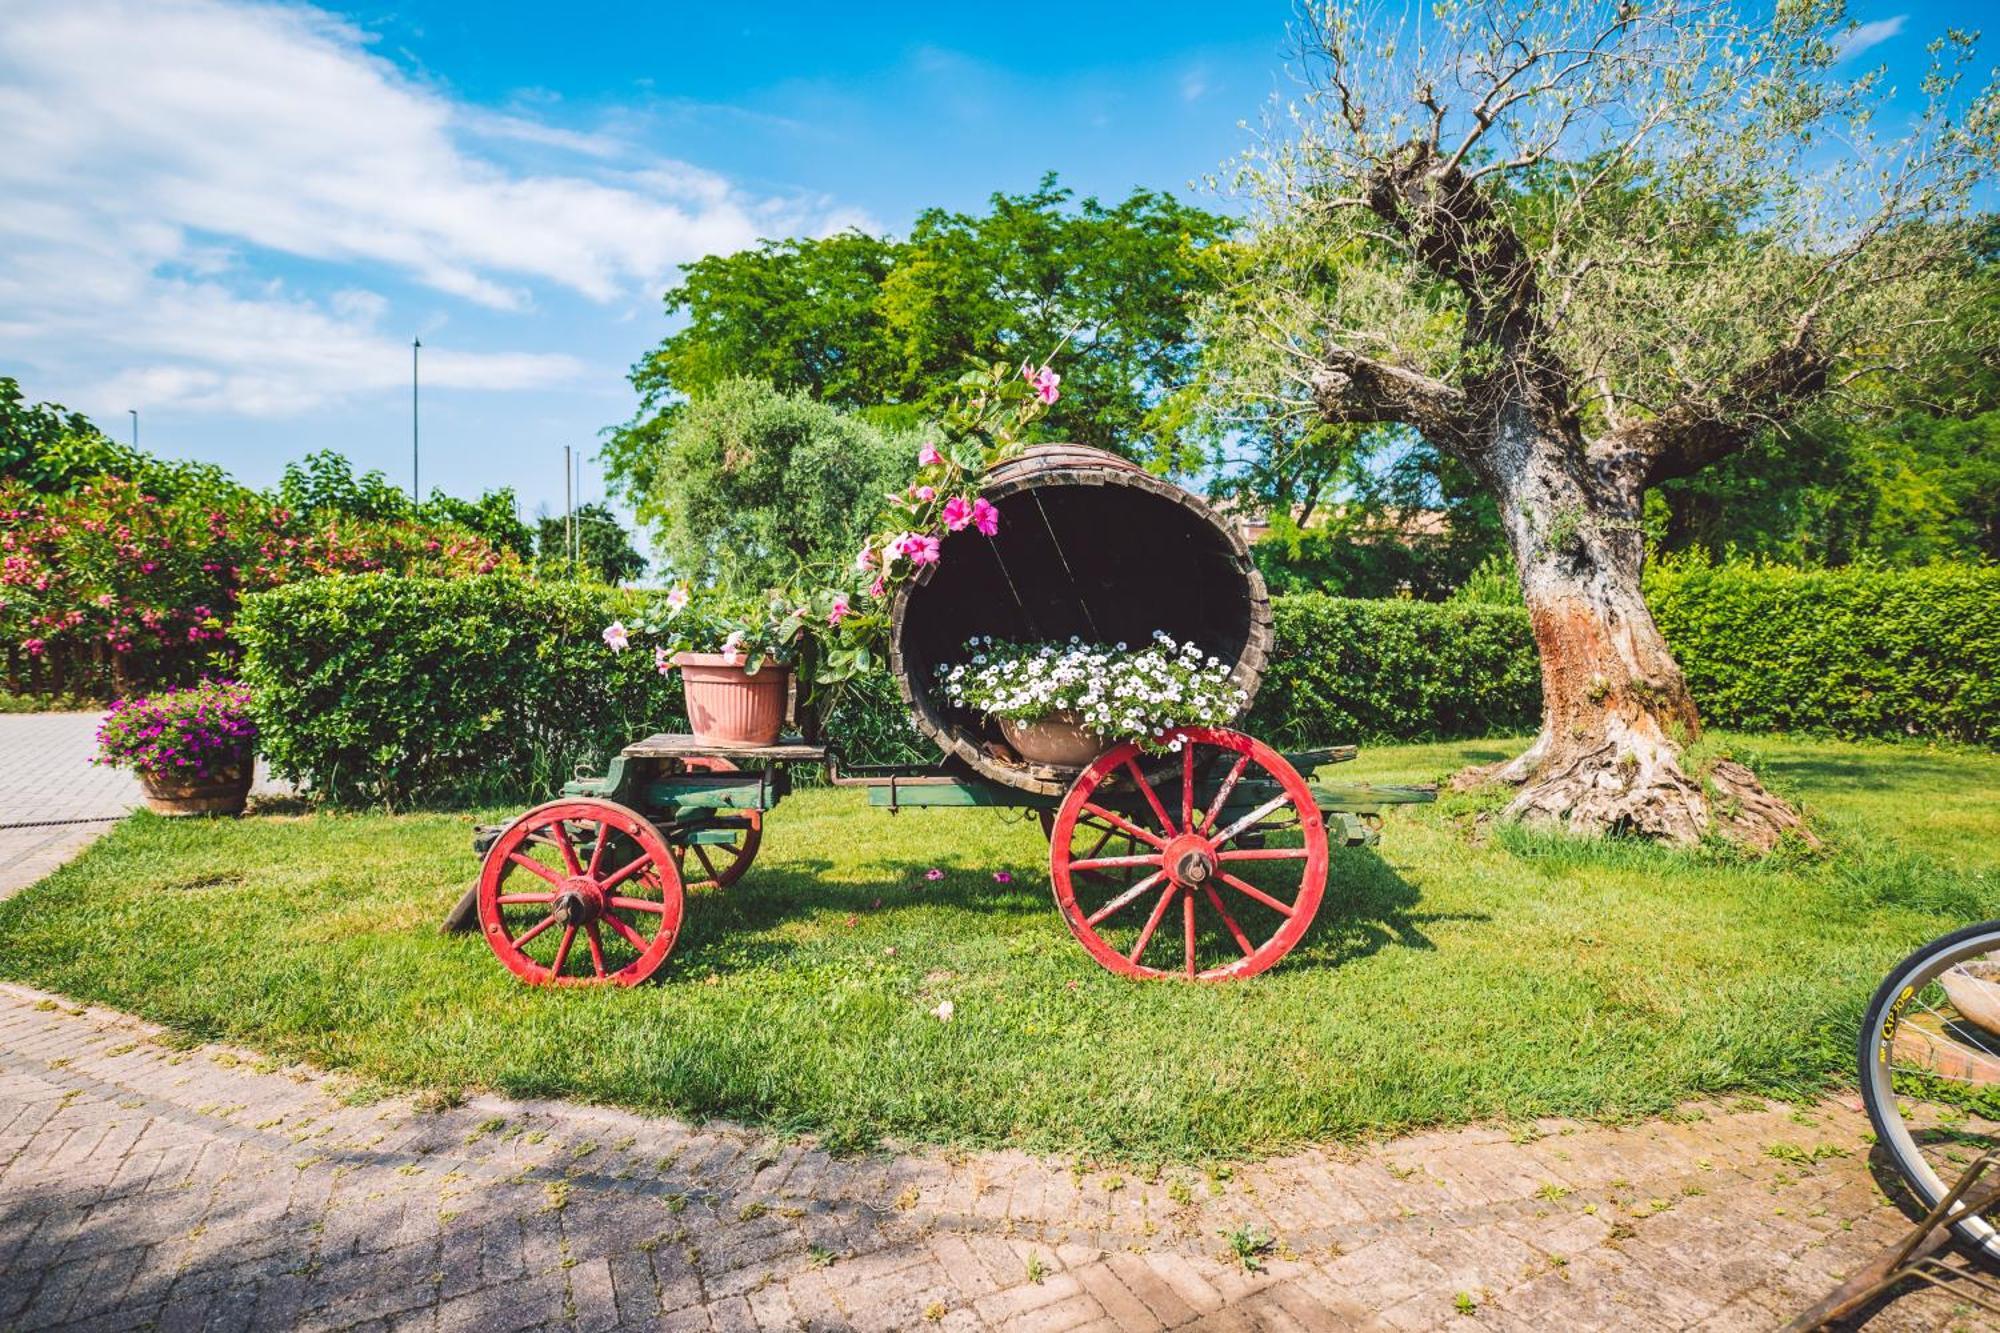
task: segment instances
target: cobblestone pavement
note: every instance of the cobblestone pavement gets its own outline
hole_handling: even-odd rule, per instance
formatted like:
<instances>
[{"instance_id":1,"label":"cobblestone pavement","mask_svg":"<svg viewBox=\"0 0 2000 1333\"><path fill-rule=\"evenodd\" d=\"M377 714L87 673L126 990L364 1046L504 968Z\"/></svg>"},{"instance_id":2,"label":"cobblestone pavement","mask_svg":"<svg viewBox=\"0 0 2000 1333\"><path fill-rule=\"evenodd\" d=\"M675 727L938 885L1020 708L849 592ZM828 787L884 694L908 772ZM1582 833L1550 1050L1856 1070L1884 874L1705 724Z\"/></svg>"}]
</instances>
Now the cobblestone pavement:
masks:
<instances>
[{"instance_id":1,"label":"cobblestone pavement","mask_svg":"<svg viewBox=\"0 0 2000 1333\"><path fill-rule=\"evenodd\" d=\"M449 1108L356 1098L344 1082L213 1045L181 1049L146 1023L0 985L0 1327L399 1329L1094 1329L1773 1329L1896 1233L1902 1218L1879 1194L1866 1164L1862 1116L1837 1101L1803 1113L1757 1101L1619 1129L1547 1122L1531 1133L1478 1129L1424 1135L1348 1152L1310 1152L1220 1173L1077 1170L1011 1152L841 1158L760 1134L579 1106L478 1097ZM1885 1308L1871 1329L1967 1328L1941 1295L1917 1295ZM1230 1233L1270 1243L1253 1270L1231 1254Z\"/></svg>"}]
</instances>

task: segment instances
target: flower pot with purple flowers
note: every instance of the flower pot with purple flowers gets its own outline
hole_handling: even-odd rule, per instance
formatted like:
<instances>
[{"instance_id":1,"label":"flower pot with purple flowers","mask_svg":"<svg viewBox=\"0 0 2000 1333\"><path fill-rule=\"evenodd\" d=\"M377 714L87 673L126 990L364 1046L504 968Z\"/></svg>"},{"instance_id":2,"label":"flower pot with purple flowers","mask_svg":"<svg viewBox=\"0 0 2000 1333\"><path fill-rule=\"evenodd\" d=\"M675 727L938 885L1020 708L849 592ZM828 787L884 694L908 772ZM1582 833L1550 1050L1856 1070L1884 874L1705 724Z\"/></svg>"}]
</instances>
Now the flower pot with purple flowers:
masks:
<instances>
[{"instance_id":1,"label":"flower pot with purple flowers","mask_svg":"<svg viewBox=\"0 0 2000 1333\"><path fill-rule=\"evenodd\" d=\"M241 814L253 779L255 732L249 688L231 681L205 681L198 685L115 702L97 732L99 753L94 762L134 769L142 784L148 808L161 815Z\"/></svg>"}]
</instances>

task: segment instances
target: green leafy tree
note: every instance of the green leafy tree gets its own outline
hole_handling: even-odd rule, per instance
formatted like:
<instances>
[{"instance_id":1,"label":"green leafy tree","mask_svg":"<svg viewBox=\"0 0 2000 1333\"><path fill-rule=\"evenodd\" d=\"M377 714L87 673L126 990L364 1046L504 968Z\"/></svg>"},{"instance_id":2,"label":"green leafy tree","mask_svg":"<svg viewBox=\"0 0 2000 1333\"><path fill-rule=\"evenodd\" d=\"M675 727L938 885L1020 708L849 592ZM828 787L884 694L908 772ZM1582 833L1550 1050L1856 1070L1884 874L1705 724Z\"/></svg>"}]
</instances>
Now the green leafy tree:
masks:
<instances>
[{"instance_id":1,"label":"green leafy tree","mask_svg":"<svg viewBox=\"0 0 2000 1333\"><path fill-rule=\"evenodd\" d=\"M133 474L144 456L107 438L85 415L52 403L29 403L16 378L0 376L0 479L18 480L40 493L70 493L92 478L108 473Z\"/></svg>"},{"instance_id":2,"label":"green leafy tree","mask_svg":"<svg viewBox=\"0 0 2000 1333\"><path fill-rule=\"evenodd\" d=\"M538 571L545 577L569 577L573 567L578 575L603 584L619 585L638 578L645 572L649 562L633 547L629 534L608 507L594 502L578 506L572 515L578 556L573 563L569 549L570 526L561 515L540 518L537 523Z\"/></svg>"},{"instance_id":3,"label":"green leafy tree","mask_svg":"<svg viewBox=\"0 0 2000 1333\"><path fill-rule=\"evenodd\" d=\"M1367 0L1319 0L1301 15L1308 92L1290 131L1252 154L1242 179L1263 207L1251 226L1256 271L1204 330L1237 353L1229 391L1336 425L1401 424L1453 456L1493 499L1521 580L1543 667L1542 733L1522 756L1482 776L1519 785L1508 814L1581 832L1621 830L1687 843L1712 835L1766 848L1802 824L1741 764L1688 758L1701 723L1685 677L1645 603L1646 494L1740 454L1766 429L1789 429L1823 408L1866 410L1883 383L1993 346L1991 322L1939 319L1975 296L1973 193L2000 157L1995 89L1962 86L1975 39L1954 30L1934 44L1918 107L1884 137L1871 126L1884 75L1841 65L1849 24L1836 0L1804 0L1757 12L1699 1L1442 0L1416 36Z\"/></svg>"},{"instance_id":4,"label":"green leafy tree","mask_svg":"<svg viewBox=\"0 0 2000 1333\"><path fill-rule=\"evenodd\" d=\"M277 503L298 515L330 514L355 519L387 521L402 520L466 529L525 560L534 556L534 533L518 518L518 502L511 487L488 491L474 501L451 496L435 488L422 504L413 504L407 493L389 482L380 470L372 469L357 476L348 457L336 451L323 449L286 465L277 490Z\"/></svg>"},{"instance_id":5,"label":"green leafy tree","mask_svg":"<svg viewBox=\"0 0 2000 1333\"><path fill-rule=\"evenodd\" d=\"M650 526L672 576L718 585L728 594L748 594L848 566L887 492L899 489L915 467L919 440L911 433L886 430L795 390L781 390L762 380L738 378L719 382L697 398L630 435L625 461L627 488L641 522Z\"/></svg>"},{"instance_id":6,"label":"green leafy tree","mask_svg":"<svg viewBox=\"0 0 2000 1333\"><path fill-rule=\"evenodd\" d=\"M1001 355L1038 364L1058 347L1064 394L1039 427L1044 437L1076 440L1146 459L1160 447L1175 461L1191 461L1193 423L1154 412L1191 377L1197 350L1189 332L1193 305L1215 278L1209 252L1230 229L1227 220L1158 193L1138 190L1116 206L1074 197L1050 175L1026 195L995 194L986 213L922 212L905 241L848 233L824 239L772 241L733 255L707 257L683 267L683 281L665 294L667 312L688 321L633 368L632 380L643 401L637 418L611 435L604 457L609 475L628 483L644 465L633 461L662 417L736 376L750 376L834 406L866 411L883 421L911 427L942 412L960 375Z\"/></svg>"}]
</instances>

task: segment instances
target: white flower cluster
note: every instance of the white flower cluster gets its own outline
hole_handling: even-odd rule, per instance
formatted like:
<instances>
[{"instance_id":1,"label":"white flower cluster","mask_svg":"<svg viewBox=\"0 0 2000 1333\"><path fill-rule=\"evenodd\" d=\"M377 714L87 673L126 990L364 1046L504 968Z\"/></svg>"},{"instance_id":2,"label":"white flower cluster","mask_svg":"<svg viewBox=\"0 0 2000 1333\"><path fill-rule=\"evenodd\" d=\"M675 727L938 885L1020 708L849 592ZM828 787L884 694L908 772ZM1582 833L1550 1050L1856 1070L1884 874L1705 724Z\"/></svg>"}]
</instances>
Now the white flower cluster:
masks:
<instances>
[{"instance_id":1,"label":"white flower cluster","mask_svg":"<svg viewBox=\"0 0 2000 1333\"><path fill-rule=\"evenodd\" d=\"M1017 644L984 636L966 642L967 661L938 668L938 679L945 696L956 705L1015 720L1030 721L1058 712L1073 713L1084 727L1109 740L1148 739L1174 727L1225 725L1246 706L1247 695L1231 676L1230 667L1192 642L1180 643L1157 629L1150 644L1135 650L1123 642L1108 646L1071 638L1068 643Z\"/></svg>"}]
</instances>

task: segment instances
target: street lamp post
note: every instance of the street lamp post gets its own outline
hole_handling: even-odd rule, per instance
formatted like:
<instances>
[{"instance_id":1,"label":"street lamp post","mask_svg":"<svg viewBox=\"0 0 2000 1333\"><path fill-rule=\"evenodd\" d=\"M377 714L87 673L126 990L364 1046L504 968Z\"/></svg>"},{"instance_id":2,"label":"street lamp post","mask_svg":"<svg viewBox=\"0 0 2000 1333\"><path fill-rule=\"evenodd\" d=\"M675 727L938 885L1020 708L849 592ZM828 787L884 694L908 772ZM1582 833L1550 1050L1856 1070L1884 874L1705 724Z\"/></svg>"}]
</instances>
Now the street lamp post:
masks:
<instances>
[{"instance_id":1,"label":"street lamp post","mask_svg":"<svg viewBox=\"0 0 2000 1333\"><path fill-rule=\"evenodd\" d=\"M128 409L131 419L131 441L132 447L136 453L138 446L138 414L136 409Z\"/></svg>"},{"instance_id":2,"label":"street lamp post","mask_svg":"<svg viewBox=\"0 0 2000 1333\"><path fill-rule=\"evenodd\" d=\"M413 337L412 350L412 505L420 504L419 479L420 466L418 409L419 399L419 358L421 347L420 337Z\"/></svg>"}]
</instances>

